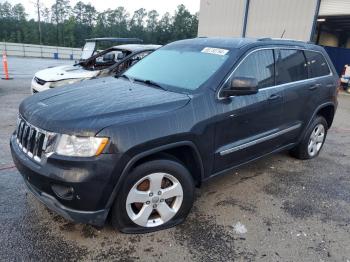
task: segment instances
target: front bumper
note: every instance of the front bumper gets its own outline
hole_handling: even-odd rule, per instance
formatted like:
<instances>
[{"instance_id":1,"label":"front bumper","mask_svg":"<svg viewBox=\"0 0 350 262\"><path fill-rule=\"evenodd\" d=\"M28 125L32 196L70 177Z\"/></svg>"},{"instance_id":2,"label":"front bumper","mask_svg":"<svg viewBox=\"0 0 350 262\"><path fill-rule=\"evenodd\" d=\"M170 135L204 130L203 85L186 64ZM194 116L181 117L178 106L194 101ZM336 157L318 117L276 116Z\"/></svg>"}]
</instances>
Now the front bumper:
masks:
<instances>
[{"instance_id":1,"label":"front bumper","mask_svg":"<svg viewBox=\"0 0 350 262\"><path fill-rule=\"evenodd\" d=\"M34 185L30 184L29 180L24 177L24 180L27 187L33 194L36 198L51 210L55 212L63 217L68 220L81 223L94 225L101 226L103 225L107 217L109 209L105 209L97 211L82 211L71 209L63 205L56 199L52 196L48 194L37 189Z\"/></svg>"},{"instance_id":2,"label":"front bumper","mask_svg":"<svg viewBox=\"0 0 350 262\"><path fill-rule=\"evenodd\" d=\"M106 220L109 210L107 204L116 181L114 174L114 166L117 161L117 155L113 154L103 154L95 158L83 159L77 159L52 155L48 157L44 163L38 163L28 157L19 147L14 136L12 136L10 144L12 155L15 165L22 175L28 188L34 195L39 200L52 210L69 220L76 222L102 226ZM57 194L52 187L56 185L68 187L74 189L73 197L70 199L64 199Z\"/></svg>"}]
</instances>

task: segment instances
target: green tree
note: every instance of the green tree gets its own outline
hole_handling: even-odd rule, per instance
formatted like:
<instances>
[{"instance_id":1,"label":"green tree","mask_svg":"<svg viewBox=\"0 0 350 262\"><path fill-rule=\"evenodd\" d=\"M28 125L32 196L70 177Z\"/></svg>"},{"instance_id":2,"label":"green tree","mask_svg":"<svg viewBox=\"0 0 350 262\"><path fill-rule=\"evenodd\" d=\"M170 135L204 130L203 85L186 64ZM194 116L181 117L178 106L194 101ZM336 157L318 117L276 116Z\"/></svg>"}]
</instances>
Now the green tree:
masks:
<instances>
[{"instance_id":1,"label":"green tree","mask_svg":"<svg viewBox=\"0 0 350 262\"><path fill-rule=\"evenodd\" d=\"M136 10L133 15L130 22L130 26L131 28L134 27L143 28L144 26L144 20L147 15L147 13L146 9L142 8L137 10Z\"/></svg>"},{"instance_id":2,"label":"green tree","mask_svg":"<svg viewBox=\"0 0 350 262\"><path fill-rule=\"evenodd\" d=\"M172 28L173 30L172 23L172 19L171 15L167 12L166 12L159 21L157 25L156 32L157 32L155 42L158 43L165 44L169 42L172 36Z\"/></svg>"},{"instance_id":3,"label":"green tree","mask_svg":"<svg viewBox=\"0 0 350 262\"><path fill-rule=\"evenodd\" d=\"M147 12L146 9L142 8L137 10L135 10L133 15L128 24L129 34L127 34L131 37L135 37L139 38L144 39L144 38L146 34L144 26L145 22L144 21L147 16Z\"/></svg>"},{"instance_id":4,"label":"green tree","mask_svg":"<svg viewBox=\"0 0 350 262\"><path fill-rule=\"evenodd\" d=\"M159 14L156 10L152 10L148 12L147 16L146 25L146 29L147 33L145 41L147 42L151 42L155 40L157 33L158 35L157 28Z\"/></svg>"},{"instance_id":5,"label":"green tree","mask_svg":"<svg viewBox=\"0 0 350 262\"><path fill-rule=\"evenodd\" d=\"M87 38L112 36L113 37L136 37L144 40L144 43L152 43L165 44L172 41L180 39L194 37L197 35L198 20L198 14L193 15L188 11L184 5L179 5L173 16L166 12L161 18L156 10L151 10L148 12L143 8L137 10L130 16L124 7L119 7L115 9L108 9L100 13L90 4L86 4L81 1L77 2L73 9L71 8L69 0L56 0L50 9L41 4L39 11L41 19L40 25L42 34L42 43L48 45L57 45L77 47L81 47ZM0 41L7 41L39 44L40 40L38 31L39 25L38 21L33 19L27 20L28 17L22 4L11 5L8 1L0 3Z\"/></svg>"},{"instance_id":6,"label":"green tree","mask_svg":"<svg viewBox=\"0 0 350 262\"><path fill-rule=\"evenodd\" d=\"M42 21L46 23L49 23L51 19L51 14L49 8L45 7L43 7L40 11L41 13Z\"/></svg>"},{"instance_id":7,"label":"green tree","mask_svg":"<svg viewBox=\"0 0 350 262\"><path fill-rule=\"evenodd\" d=\"M71 8L69 4L69 0L56 0L55 4L52 5L51 10L52 15L51 18L53 23L56 24L56 35L57 45L62 45L63 43L63 25L62 27L63 22L67 19L71 11Z\"/></svg>"},{"instance_id":8,"label":"green tree","mask_svg":"<svg viewBox=\"0 0 350 262\"><path fill-rule=\"evenodd\" d=\"M9 2L5 1L2 5L0 2L0 19L11 19L12 17L12 6Z\"/></svg>"},{"instance_id":9,"label":"green tree","mask_svg":"<svg viewBox=\"0 0 350 262\"><path fill-rule=\"evenodd\" d=\"M19 3L19 4L14 5L12 9L12 18L18 21L25 21L27 16L26 12L25 14L25 9L23 5Z\"/></svg>"},{"instance_id":10,"label":"green tree","mask_svg":"<svg viewBox=\"0 0 350 262\"><path fill-rule=\"evenodd\" d=\"M192 15L186 8L184 5L179 5L175 13L173 24L173 36L172 40L189 38L194 36L194 31L197 31L193 28L198 24L198 20L196 15Z\"/></svg>"},{"instance_id":11,"label":"green tree","mask_svg":"<svg viewBox=\"0 0 350 262\"><path fill-rule=\"evenodd\" d=\"M97 12L96 9L90 4L84 4L83 2L79 1L74 7L72 11L75 17L76 22L82 24L87 25L91 27L93 26L96 20L97 14L96 16Z\"/></svg>"}]
</instances>

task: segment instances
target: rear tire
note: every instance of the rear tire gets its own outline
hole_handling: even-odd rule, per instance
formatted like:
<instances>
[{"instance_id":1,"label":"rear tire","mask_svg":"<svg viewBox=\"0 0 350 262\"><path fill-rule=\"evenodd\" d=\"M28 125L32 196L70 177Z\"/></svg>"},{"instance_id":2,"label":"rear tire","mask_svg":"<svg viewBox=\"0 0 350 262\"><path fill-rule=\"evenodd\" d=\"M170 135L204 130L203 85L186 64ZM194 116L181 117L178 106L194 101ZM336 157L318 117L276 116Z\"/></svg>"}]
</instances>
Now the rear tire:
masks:
<instances>
[{"instance_id":1,"label":"rear tire","mask_svg":"<svg viewBox=\"0 0 350 262\"><path fill-rule=\"evenodd\" d=\"M152 232L167 228L172 227L184 221L191 209L194 199L194 182L190 173L183 165L178 162L164 159L165 160L155 160L141 164L132 170L126 177L113 205L111 215L111 222L114 228L125 233L143 233Z\"/></svg>"},{"instance_id":2,"label":"rear tire","mask_svg":"<svg viewBox=\"0 0 350 262\"><path fill-rule=\"evenodd\" d=\"M324 144L327 135L328 127L327 122L324 117L320 116L316 116L309 127L300 143L294 148L290 150L290 154L294 157L298 159L305 160L314 158L318 156Z\"/></svg>"}]
</instances>

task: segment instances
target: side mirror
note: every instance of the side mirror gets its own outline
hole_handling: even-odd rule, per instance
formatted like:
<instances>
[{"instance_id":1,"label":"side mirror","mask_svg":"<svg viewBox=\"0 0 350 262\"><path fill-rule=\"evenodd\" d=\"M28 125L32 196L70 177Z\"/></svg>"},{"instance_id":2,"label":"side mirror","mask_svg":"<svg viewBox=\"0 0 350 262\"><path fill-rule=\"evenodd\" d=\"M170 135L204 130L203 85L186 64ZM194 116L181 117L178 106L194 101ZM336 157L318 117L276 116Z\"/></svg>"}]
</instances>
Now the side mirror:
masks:
<instances>
[{"instance_id":1,"label":"side mirror","mask_svg":"<svg viewBox=\"0 0 350 262\"><path fill-rule=\"evenodd\" d=\"M114 61L115 57L115 54L107 54L103 55L103 61L105 62L109 62Z\"/></svg>"},{"instance_id":2,"label":"side mirror","mask_svg":"<svg viewBox=\"0 0 350 262\"><path fill-rule=\"evenodd\" d=\"M232 79L230 84L229 87L222 90L221 95L224 97L237 96L250 95L258 93L258 83L257 79L253 78L245 77L237 77Z\"/></svg>"}]
</instances>

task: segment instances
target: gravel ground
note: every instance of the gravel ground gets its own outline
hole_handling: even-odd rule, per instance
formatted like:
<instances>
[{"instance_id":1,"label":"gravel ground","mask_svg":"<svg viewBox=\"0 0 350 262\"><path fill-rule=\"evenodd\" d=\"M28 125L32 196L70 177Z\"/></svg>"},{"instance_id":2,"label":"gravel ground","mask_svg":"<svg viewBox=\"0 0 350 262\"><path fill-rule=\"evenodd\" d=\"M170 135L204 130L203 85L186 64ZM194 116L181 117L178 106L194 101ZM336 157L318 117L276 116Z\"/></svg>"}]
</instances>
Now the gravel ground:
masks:
<instances>
[{"instance_id":1,"label":"gravel ground","mask_svg":"<svg viewBox=\"0 0 350 262\"><path fill-rule=\"evenodd\" d=\"M329 132L327 140L323 150L317 159L306 161L295 160L285 153L270 156L236 170L231 174L213 179L196 191L196 202L188 219L177 227L160 232L142 235L127 235L114 231L109 224L100 229L85 225L72 223L49 211L28 193L20 175L13 165L8 144L10 135L14 128L18 107L21 100L30 95L30 79L36 70L52 65L71 62L49 60L14 58L9 58L14 80L8 81L0 80L0 248L0 261L48 261L95 260L130 261L273 261L350 261L350 120L350 96L340 95L339 99L340 103L333 127Z\"/></svg>"}]
</instances>

